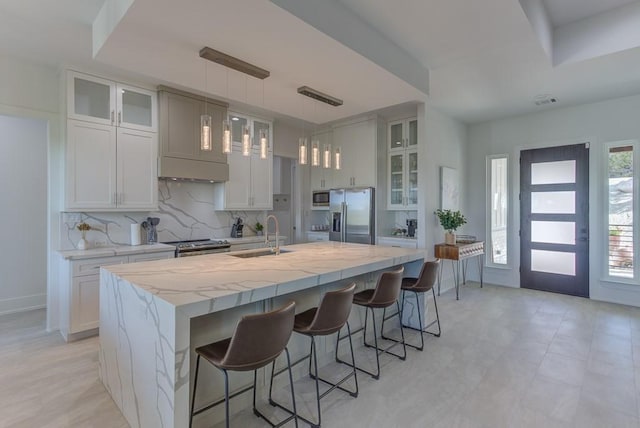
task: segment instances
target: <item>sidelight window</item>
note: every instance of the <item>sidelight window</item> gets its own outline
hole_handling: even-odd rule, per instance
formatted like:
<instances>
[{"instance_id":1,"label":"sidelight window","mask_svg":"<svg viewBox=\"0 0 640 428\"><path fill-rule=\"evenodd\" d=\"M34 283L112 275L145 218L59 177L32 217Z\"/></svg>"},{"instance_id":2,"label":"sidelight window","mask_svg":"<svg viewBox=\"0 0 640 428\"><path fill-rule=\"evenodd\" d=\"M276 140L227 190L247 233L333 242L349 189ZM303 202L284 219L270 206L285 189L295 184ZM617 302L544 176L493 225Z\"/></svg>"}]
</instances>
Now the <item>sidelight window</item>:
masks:
<instances>
[{"instance_id":1,"label":"sidelight window","mask_svg":"<svg viewBox=\"0 0 640 428\"><path fill-rule=\"evenodd\" d=\"M507 243L508 209L508 155L496 155L487 157L487 258L487 265L504 266L508 263Z\"/></svg>"},{"instance_id":2,"label":"sidelight window","mask_svg":"<svg viewBox=\"0 0 640 428\"><path fill-rule=\"evenodd\" d=\"M637 214L637 199L634 195L635 193L637 169L636 163L637 141L610 143L606 145L606 181L605 185L607 206L606 214L607 224L607 272L609 277L622 278L633 280L637 276L635 267L637 237L634 228L634 219Z\"/></svg>"}]
</instances>

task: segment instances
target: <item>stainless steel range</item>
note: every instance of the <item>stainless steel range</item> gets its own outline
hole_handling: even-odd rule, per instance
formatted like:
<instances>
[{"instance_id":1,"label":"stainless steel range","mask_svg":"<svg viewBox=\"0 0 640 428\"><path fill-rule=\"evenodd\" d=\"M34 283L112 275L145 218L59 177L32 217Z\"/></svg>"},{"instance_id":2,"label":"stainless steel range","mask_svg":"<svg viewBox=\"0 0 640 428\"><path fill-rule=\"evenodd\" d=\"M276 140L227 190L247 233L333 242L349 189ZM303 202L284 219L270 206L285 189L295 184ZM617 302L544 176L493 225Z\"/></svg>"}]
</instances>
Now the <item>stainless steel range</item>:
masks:
<instances>
[{"instance_id":1,"label":"stainless steel range","mask_svg":"<svg viewBox=\"0 0 640 428\"><path fill-rule=\"evenodd\" d=\"M175 257L181 257L193 256L217 253L228 252L230 251L231 244L225 240L220 240L202 239L200 240L191 240L179 241L165 242L165 244L176 246Z\"/></svg>"}]
</instances>

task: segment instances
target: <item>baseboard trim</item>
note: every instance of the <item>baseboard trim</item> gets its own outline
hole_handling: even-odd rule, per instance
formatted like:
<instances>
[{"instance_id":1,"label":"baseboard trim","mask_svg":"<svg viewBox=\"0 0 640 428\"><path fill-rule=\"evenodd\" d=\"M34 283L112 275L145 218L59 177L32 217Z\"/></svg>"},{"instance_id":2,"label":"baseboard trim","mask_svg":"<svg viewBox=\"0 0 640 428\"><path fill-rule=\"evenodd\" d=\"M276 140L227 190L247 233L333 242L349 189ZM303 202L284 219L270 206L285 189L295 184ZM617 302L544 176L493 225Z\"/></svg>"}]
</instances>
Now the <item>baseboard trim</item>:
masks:
<instances>
[{"instance_id":1,"label":"baseboard trim","mask_svg":"<svg viewBox=\"0 0 640 428\"><path fill-rule=\"evenodd\" d=\"M0 299L0 315L4 315L9 314L29 311L39 309L46 308L46 293L33 295L6 299Z\"/></svg>"}]
</instances>

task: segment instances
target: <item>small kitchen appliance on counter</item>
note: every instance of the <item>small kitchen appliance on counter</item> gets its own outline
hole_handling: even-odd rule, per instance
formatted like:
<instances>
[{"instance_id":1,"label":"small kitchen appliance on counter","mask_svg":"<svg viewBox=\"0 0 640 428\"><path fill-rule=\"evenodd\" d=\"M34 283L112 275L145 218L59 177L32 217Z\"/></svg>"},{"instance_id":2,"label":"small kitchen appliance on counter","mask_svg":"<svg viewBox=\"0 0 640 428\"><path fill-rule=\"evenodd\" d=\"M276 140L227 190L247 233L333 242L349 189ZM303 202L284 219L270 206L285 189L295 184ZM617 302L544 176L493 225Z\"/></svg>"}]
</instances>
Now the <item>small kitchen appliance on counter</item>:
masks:
<instances>
[{"instance_id":1,"label":"small kitchen appliance on counter","mask_svg":"<svg viewBox=\"0 0 640 428\"><path fill-rule=\"evenodd\" d=\"M417 226L417 219L408 219L406 220L407 230L407 236L411 238L415 237L415 234Z\"/></svg>"},{"instance_id":2,"label":"small kitchen appliance on counter","mask_svg":"<svg viewBox=\"0 0 640 428\"><path fill-rule=\"evenodd\" d=\"M232 225L231 233L231 237L234 238L242 238L243 236L243 226L244 228L243 222L241 218L237 218L236 223Z\"/></svg>"}]
</instances>

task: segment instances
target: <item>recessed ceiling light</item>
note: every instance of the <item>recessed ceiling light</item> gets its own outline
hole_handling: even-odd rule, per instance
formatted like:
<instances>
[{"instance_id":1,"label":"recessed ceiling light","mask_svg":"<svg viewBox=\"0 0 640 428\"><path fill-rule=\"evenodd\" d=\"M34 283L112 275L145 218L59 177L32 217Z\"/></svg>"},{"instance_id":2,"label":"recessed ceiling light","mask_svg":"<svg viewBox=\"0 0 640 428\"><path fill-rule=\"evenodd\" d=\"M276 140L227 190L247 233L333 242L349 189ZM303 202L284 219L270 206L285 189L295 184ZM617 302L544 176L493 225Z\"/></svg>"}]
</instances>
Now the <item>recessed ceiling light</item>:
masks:
<instances>
[{"instance_id":1,"label":"recessed ceiling light","mask_svg":"<svg viewBox=\"0 0 640 428\"><path fill-rule=\"evenodd\" d=\"M232 117L232 119L230 120L237 121L240 119L238 117Z\"/></svg>"}]
</instances>

